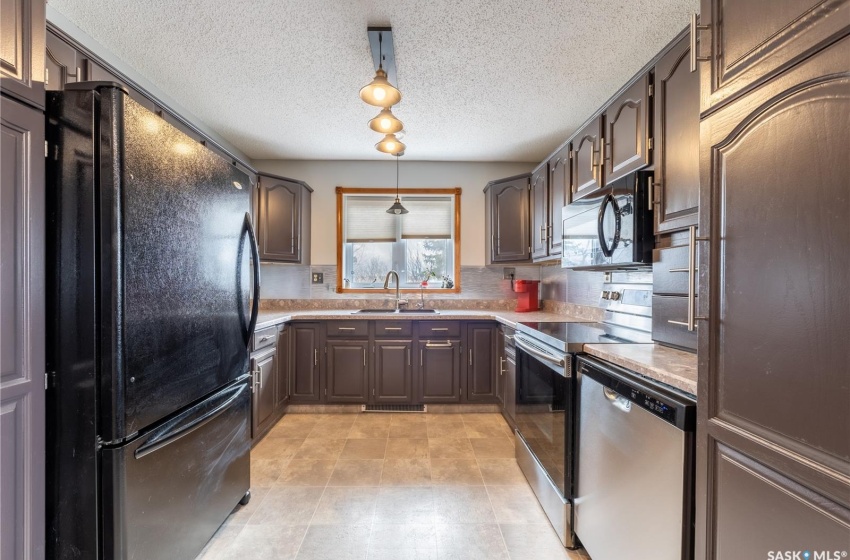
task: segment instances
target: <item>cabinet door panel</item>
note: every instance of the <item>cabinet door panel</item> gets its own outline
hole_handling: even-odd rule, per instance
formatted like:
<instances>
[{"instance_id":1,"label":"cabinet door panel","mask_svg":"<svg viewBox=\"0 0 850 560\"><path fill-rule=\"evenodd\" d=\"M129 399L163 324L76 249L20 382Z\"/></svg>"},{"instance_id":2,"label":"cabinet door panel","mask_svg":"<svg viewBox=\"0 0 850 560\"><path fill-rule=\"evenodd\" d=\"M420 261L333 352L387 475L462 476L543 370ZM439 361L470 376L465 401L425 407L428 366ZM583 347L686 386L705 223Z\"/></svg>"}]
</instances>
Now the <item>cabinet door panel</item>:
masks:
<instances>
[{"instance_id":1,"label":"cabinet door panel","mask_svg":"<svg viewBox=\"0 0 850 560\"><path fill-rule=\"evenodd\" d=\"M686 36L657 63L655 70L655 124L654 129L655 159L655 233L662 233L683 229L697 224L699 201L699 75L689 71L689 40Z\"/></svg>"},{"instance_id":2,"label":"cabinet door panel","mask_svg":"<svg viewBox=\"0 0 850 560\"><path fill-rule=\"evenodd\" d=\"M44 69L45 19L45 2L41 0L2 0L2 17L0 23L0 88L15 97L39 107L44 107Z\"/></svg>"},{"instance_id":3,"label":"cabinet door panel","mask_svg":"<svg viewBox=\"0 0 850 560\"><path fill-rule=\"evenodd\" d=\"M602 140L602 116L596 118L577 134L571 143L572 165L571 200L577 200L594 192L603 186L602 167L599 161L599 150Z\"/></svg>"},{"instance_id":4,"label":"cabinet door panel","mask_svg":"<svg viewBox=\"0 0 850 560\"><path fill-rule=\"evenodd\" d=\"M723 2L719 0L701 0L700 24L708 26L708 30L700 32L698 54L702 57L711 57L711 62L701 62L701 110L705 111L728 101L738 94L797 63L836 37L846 33L850 20L850 3L845 0L753 0L741 2Z\"/></svg>"},{"instance_id":5,"label":"cabinet door panel","mask_svg":"<svg viewBox=\"0 0 850 560\"><path fill-rule=\"evenodd\" d=\"M49 91L62 91L66 84L85 80L85 74L82 64L83 62L76 49L52 32L47 32L44 62L46 70L46 76L45 89Z\"/></svg>"},{"instance_id":6,"label":"cabinet door panel","mask_svg":"<svg viewBox=\"0 0 850 560\"><path fill-rule=\"evenodd\" d=\"M291 391L291 362L290 357L291 347L290 343L292 330L290 325L284 324L279 329L277 348L277 366L276 397L275 408L279 410L289 402Z\"/></svg>"},{"instance_id":7,"label":"cabinet door panel","mask_svg":"<svg viewBox=\"0 0 850 560\"><path fill-rule=\"evenodd\" d=\"M496 344L497 340L497 327L491 323L468 323L467 328L467 338L466 399L471 402L477 401L494 402L498 399L497 389L498 373Z\"/></svg>"},{"instance_id":8,"label":"cabinet door panel","mask_svg":"<svg viewBox=\"0 0 850 560\"><path fill-rule=\"evenodd\" d=\"M562 208L569 203L568 197L570 178L569 151L569 144L557 152L548 162L549 174L549 215L548 252L549 256L558 256L562 253L563 233Z\"/></svg>"},{"instance_id":9,"label":"cabinet door panel","mask_svg":"<svg viewBox=\"0 0 850 560\"><path fill-rule=\"evenodd\" d=\"M276 355L274 351L261 354L256 358L252 360L252 367L254 388L253 395L253 406L252 437L256 438L268 429L274 417L276 390L275 382L276 372Z\"/></svg>"},{"instance_id":10,"label":"cabinet door panel","mask_svg":"<svg viewBox=\"0 0 850 560\"><path fill-rule=\"evenodd\" d=\"M460 340L446 340L437 342L422 342L418 343L419 355L419 378L421 403L455 403L460 401Z\"/></svg>"},{"instance_id":11,"label":"cabinet door panel","mask_svg":"<svg viewBox=\"0 0 850 560\"><path fill-rule=\"evenodd\" d=\"M529 250L530 244L529 234L530 230L529 189L528 176L507 183L492 185L489 195L490 199L491 241L491 262L511 262L531 259Z\"/></svg>"},{"instance_id":12,"label":"cabinet door panel","mask_svg":"<svg viewBox=\"0 0 850 560\"><path fill-rule=\"evenodd\" d=\"M649 164L650 160L648 145L649 119L648 95L649 75L644 74L618 98L611 104L604 114L604 120L606 128L605 139L606 147L604 156L605 170L605 179L608 183Z\"/></svg>"},{"instance_id":13,"label":"cabinet door panel","mask_svg":"<svg viewBox=\"0 0 850 560\"><path fill-rule=\"evenodd\" d=\"M44 118L41 112L4 97L0 98L0 407L0 500L2 507L0 514L0 559L30 560L44 558L45 496L45 334L44 208L45 187L43 149L44 143Z\"/></svg>"},{"instance_id":14,"label":"cabinet door panel","mask_svg":"<svg viewBox=\"0 0 850 560\"><path fill-rule=\"evenodd\" d=\"M319 354L320 340L320 325L311 323L305 324L293 323L291 329L291 372L292 380L291 401L296 402L320 402L322 398L320 369L321 365L321 358Z\"/></svg>"},{"instance_id":15,"label":"cabinet door panel","mask_svg":"<svg viewBox=\"0 0 850 560\"><path fill-rule=\"evenodd\" d=\"M301 258L301 200L303 187L296 183L261 176L259 191L259 211L258 230L260 256L262 260L285 262L298 262Z\"/></svg>"},{"instance_id":16,"label":"cabinet door panel","mask_svg":"<svg viewBox=\"0 0 850 560\"><path fill-rule=\"evenodd\" d=\"M408 404L413 402L412 347L412 341L378 341L375 346L375 357L373 393L375 403L390 404Z\"/></svg>"},{"instance_id":17,"label":"cabinet door panel","mask_svg":"<svg viewBox=\"0 0 850 560\"><path fill-rule=\"evenodd\" d=\"M327 365L327 402L354 403L366 403L368 399L368 341L352 341L332 340L327 343L328 356Z\"/></svg>"},{"instance_id":18,"label":"cabinet door panel","mask_svg":"<svg viewBox=\"0 0 850 560\"><path fill-rule=\"evenodd\" d=\"M801 507L776 508L780 494L740 480L741 475L727 469L726 458L738 453L763 467L749 469L787 495L795 493L795 484L816 493L802 500L843 522L845 539L850 522L850 385L846 382L850 364L846 333L850 317L850 296L845 288L850 282L850 225L844 211L850 203L850 160L845 149L850 143L850 35L835 43L755 91L715 112L701 123L701 196L700 229L711 241L699 244L699 315L709 316L699 327L699 424L697 453L697 550L699 558L721 558L727 541L743 537L733 526L735 508L750 509L750 519L760 517L772 520L758 534L758 542L786 542L788 526L800 535L828 535L824 515L801 515ZM833 549L832 541L817 545Z\"/></svg>"},{"instance_id":19,"label":"cabinet door panel","mask_svg":"<svg viewBox=\"0 0 850 560\"><path fill-rule=\"evenodd\" d=\"M548 233L548 192L547 169L545 164L532 173L531 182L531 204L532 218L531 222L532 252L532 258L536 258L546 257L548 253L548 243L547 239Z\"/></svg>"}]
</instances>

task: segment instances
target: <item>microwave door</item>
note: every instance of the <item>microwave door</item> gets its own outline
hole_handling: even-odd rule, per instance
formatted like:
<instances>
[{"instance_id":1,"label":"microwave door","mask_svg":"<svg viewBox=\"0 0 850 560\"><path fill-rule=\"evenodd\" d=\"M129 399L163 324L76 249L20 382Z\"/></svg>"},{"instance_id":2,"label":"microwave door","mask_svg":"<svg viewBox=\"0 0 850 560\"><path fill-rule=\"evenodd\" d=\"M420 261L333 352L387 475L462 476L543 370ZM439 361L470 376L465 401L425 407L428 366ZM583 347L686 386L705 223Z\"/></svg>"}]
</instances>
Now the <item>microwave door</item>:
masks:
<instances>
[{"instance_id":1,"label":"microwave door","mask_svg":"<svg viewBox=\"0 0 850 560\"><path fill-rule=\"evenodd\" d=\"M573 212L564 219L562 258L562 268L584 267L604 264L606 260L600 248L598 229L598 206L583 206L580 212Z\"/></svg>"}]
</instances>

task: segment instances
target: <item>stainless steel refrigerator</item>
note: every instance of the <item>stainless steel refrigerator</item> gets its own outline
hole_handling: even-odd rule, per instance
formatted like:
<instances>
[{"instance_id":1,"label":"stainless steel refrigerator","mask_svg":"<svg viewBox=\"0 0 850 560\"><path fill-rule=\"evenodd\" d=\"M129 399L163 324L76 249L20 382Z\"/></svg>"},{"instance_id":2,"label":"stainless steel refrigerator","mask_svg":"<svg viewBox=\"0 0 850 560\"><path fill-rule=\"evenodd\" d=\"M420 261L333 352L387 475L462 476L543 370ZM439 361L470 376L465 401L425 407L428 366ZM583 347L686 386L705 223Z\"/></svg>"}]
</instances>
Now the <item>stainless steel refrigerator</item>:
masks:
<instances>
[{"instance_id":1,"label":"stainless steel refrigerator","mask_svg":"<svg viewBox=\"0 0 850 560\"><path fill-rule=\"evenodd\" d=\"M193 559L239 501L249 498L250 402L248 343L256 319L259 287L258 255L250 218L251 186L247 174L137 103L116 83L79 83L49 97L47 114L48 230L48 420L48 556L52 558Z\"/></svg>"}]
</instances>

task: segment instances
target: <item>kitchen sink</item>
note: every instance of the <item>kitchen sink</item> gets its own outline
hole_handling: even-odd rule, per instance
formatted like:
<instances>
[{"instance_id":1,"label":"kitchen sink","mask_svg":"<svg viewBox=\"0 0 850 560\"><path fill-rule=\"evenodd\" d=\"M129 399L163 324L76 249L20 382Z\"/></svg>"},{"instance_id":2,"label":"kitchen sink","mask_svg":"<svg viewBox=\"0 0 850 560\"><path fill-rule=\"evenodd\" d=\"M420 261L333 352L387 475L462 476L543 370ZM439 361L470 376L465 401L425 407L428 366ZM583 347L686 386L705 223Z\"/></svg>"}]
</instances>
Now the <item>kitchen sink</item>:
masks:
<instances>
[{"instance_id":1,"label":"kitchen sink","mask_svg":"<svg viewBox=\"0 0 850 560\"><path fill-rule=\"evenodd\" d=\"M397 313L406 314L439 314L439 311L432 309L402 309L397 311L392 309L361 309L352 312L352 314L393 314Z\"/></svg>"}]
</instances>

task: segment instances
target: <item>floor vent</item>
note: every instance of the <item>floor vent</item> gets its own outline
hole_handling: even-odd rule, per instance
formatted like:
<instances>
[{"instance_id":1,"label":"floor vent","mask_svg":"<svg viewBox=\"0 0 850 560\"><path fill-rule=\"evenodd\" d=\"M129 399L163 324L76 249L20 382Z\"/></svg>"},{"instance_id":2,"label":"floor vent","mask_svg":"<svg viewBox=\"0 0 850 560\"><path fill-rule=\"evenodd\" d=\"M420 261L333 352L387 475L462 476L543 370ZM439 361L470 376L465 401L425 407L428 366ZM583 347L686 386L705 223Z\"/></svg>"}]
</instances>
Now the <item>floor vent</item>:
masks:
<instances>
[{"instance_id":1,"label":"floor vent","mask_svg":"<svg viewBox=\"0 0 850 560\"><path fill-rule=\"evenodd\" d=\"M380 405L362 405L362 412L420 412L422 413L427 412L427 405L422 404L416 405L403 405L384 404Z\"/></svg>"}]
</instances>

